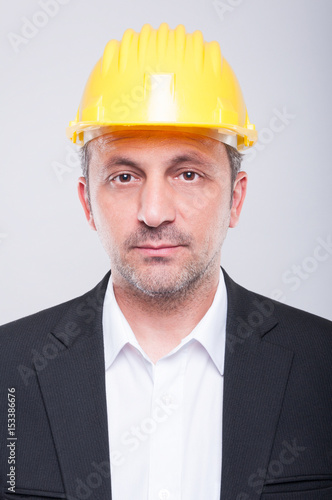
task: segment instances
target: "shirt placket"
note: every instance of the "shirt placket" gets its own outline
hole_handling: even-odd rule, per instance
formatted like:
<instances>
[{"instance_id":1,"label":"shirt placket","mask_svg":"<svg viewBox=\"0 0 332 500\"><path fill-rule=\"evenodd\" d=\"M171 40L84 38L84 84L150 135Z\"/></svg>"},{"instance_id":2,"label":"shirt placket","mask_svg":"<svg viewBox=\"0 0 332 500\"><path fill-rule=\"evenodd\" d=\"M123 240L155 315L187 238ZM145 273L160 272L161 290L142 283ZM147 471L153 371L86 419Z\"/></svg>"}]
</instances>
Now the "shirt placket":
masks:
<instances>
[{"instance_id":1,"label":"shirt placket","mask_svg":"<svg viewBox=\"0 0 332 500\"><path fill-rule=\"evenodd\" d=\"M187 361L187 345L174 354L158 361L154 368L154 381L151 414L151 419L155 422L154 429L150 437L149 491L148 500L181 500L181 479L183 434L183 398L184 380Z\"/></svg>"}]
</instances>

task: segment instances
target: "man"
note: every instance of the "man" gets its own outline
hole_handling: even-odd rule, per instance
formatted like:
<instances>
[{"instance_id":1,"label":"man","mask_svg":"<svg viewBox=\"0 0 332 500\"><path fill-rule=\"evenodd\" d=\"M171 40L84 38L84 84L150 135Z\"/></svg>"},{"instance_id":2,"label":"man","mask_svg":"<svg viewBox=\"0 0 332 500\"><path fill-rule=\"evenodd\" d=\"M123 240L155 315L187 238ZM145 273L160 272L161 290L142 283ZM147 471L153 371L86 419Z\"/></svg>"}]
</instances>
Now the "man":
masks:
<instances>
[{"instance_id":1,"label":"man","mask_svg":"<svg viewBox=\"0 0 332 500\"><path fill-rule=\"evenodd\" d=\"M257 135L249 120L236 77L221 55L217 42L204 43L201 33L186 34L182 25L171 31L165 23L156 31L146 24L139 35L128 29L121 43L111 40L89 78L76 119L70 125L67 136L83 146L83 176L79 179L78 194L90 227L97 232L110 259L111 270L93 290L71 301L3 326L0 331L1 351L1 404L1 443L0 482L2 499L22 498L207 500L282 499L332 499L331 322L262 297L239 286L220 268L221 248L228 229L238 223L246 192L247 174L240 171L240 150L253 145Z\"/></svg>"}]
</instances>

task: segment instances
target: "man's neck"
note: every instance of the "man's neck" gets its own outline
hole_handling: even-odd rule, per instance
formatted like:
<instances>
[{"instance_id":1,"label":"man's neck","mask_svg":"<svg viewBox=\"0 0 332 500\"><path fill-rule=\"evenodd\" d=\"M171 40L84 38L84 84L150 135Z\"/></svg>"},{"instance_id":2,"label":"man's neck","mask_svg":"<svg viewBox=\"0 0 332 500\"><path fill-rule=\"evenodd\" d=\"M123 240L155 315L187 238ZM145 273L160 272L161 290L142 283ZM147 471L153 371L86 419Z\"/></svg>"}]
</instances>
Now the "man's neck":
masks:
<instances>
[{"instance_id":1,"label":"man's neck","mask_svg":"<svg viewBox=\"0 0 332 500\"><path fill-rule=\"evenodd\" d=\"M191 332L204 316L212 304L218 286L220 267L218 272L204 280L181 297L163 299L157 299L135 291L128 287L113 283L115 297L119 306L135 335L138 342L144 351L154 363L174 349L181 341L185 337Z\"/></svg>"}]
</instances>

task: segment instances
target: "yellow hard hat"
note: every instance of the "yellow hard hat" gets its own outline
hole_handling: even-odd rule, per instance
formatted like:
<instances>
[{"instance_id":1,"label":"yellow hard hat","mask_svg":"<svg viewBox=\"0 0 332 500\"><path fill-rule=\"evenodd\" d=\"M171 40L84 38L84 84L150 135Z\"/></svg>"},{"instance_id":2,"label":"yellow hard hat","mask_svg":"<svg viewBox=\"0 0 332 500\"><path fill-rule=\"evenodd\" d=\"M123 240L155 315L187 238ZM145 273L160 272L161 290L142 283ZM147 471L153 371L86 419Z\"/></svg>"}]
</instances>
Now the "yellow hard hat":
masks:
<instances>
[{"instance_id":1,"label":"yellow hard hat","mask_svg":"<svg viewBox=\"0 0 332 500\"><path fill-rule=\"evenodd\" d=\"M86 85L75 120L71 121L67 130L67 135L73 142L81 146L93 138L129 126L133 129L163 129L188 130L212 137L235 147L239 150L252 146L258 138L254 125L250 123L240 87L233 71L222 55L217 41L205 42L201 30L187 35L183 25L179 25L172 31L167 24L163 22L157 31L148 24L144 25L140 34L130 29L125 32L121 42L113 39L107 43L102 57L95 66Z\"/></svg>"}]
</instances>

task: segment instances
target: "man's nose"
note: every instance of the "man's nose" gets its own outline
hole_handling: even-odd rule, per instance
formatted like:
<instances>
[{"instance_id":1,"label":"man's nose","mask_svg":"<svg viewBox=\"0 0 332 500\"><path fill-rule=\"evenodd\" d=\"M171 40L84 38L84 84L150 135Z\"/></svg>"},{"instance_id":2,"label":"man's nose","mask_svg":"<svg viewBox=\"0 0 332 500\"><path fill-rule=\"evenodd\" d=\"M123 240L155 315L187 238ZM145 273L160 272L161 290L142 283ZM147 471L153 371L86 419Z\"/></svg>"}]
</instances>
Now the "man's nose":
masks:
<instances>
[{"instance_id":1,"label":"man's nose","mask_svg":"<svg viewBox=\"0 0 332 500\"><path fill-rule=\"evenodd\" d=\"M152 179L147 179L140 192L140 196L138 214L138 220L145 223L148 226L153 227L157 227L166 222L173 222L175 218L175 198L173 190L167 181L161 177L157 177Z\"/></svg>"}]
</instances>

